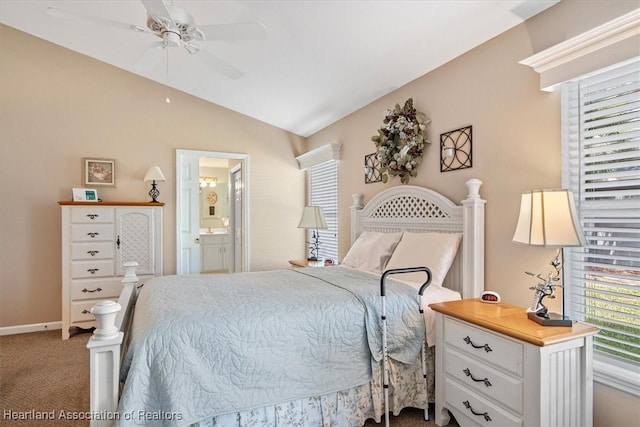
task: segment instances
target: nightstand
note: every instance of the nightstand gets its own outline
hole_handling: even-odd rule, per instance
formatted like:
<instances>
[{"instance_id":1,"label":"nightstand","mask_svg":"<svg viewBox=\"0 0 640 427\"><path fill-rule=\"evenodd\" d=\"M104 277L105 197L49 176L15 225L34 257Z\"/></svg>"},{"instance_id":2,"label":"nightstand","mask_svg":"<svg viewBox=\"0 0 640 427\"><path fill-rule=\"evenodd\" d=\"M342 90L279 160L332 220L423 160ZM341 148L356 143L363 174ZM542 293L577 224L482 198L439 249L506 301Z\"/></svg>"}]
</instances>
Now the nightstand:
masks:
<instances>
[{"instance_id":1,"label":"nightstand","mask_svg":"<svg viewBox=\"0 0 640 427\"><path fill-rule=\"evenodd\" d=\"M326 263L330 260L320 261L298 260L290 260L288 261L294 268L313 267L322 267L335 264L333 264L332 261L330 265Z\"/></svg>"},{"instance_id":2,"label":"nightstand","mask_svg":"<svg viewBox=\"0 0 640 427\"><path fill-rule=\"evenodd\" d=\"M299 268L308 267L308 261L306 260L289 260L288 262L295 268Z\"/></svg>"},{"instance_id":3,"label":"nightstand","mask_svg":"<svg viewBox=\"0 0 640 427\"><path fill-rule=\"evenodd\" d=\"M476 298L429 305L436 313L436 425L443 426L449 423L449 411L454 415L460 426L561 426L570 425L590 427L593 422L592 410L593 388L592 361L592 336L600 330L596 327L576 321L572 327L544 327L528 319L525 309L505 303L487 304Z\"/></svg>"}]
</instances>

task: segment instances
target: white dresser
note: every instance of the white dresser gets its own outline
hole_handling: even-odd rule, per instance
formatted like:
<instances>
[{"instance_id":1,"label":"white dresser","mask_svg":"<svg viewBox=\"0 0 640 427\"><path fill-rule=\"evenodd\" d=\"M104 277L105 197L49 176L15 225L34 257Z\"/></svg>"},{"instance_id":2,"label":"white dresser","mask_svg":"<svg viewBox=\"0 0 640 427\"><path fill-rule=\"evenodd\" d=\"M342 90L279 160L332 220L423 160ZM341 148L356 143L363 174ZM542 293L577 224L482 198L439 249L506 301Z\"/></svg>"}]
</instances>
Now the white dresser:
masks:
<instances>
[{"instance_id":1,"label":"white dresser","mask_svg":"<svg viewBox=\"0 0 640 427\"><path fill-rule=\"evenodd\" d=\"M600 330L593 326L577 322L571 327L543 327L528 319L524 308L502 303L496 304L483 303L478 298L430 305L436 312L436 425L443 426L450 421L449 411L453 414L460 426L475 426L592 427L592 404L593 388L592 365L592 335Z\"/></svg>"},{"instance_id":2,"label":"white dresser","mask_svg":"<svg viewBox=\"0 0 640 427\"><path fill-rule=\"evenodd\" d=\"M77 327L85 329L95 326L95 319L90 313L90 309L97 301L107 299L117 300L122 289L123 263L133 261L139 263L136 272L142 282L162 274L162 203L92 202L59 202L62 208L62 339L69 339L70 330Z\"/></svg>"}]
</instances>

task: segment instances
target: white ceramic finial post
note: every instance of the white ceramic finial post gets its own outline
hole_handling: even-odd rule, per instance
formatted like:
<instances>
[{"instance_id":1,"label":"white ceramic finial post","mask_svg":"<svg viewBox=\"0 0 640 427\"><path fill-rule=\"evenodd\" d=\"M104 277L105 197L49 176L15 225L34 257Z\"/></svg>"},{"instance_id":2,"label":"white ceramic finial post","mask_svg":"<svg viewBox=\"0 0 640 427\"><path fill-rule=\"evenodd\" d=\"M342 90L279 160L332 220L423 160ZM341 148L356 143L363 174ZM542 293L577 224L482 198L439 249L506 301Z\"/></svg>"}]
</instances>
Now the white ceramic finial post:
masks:
<instances>
[{"instance_id":1,"label":"white ceramic finial post","mask_svg":"<svg viewBox=\"0 0 640 427\"><path fill-rule=\"evenodd\" d=\"M116 302L108 300L96 302L96 305L91 308L91 313L96 317L96 328L93 334L94 339L99 340L107 340L117 338L119 334L119 330L115 325L116 314L121 310L121 305Z\"/></svg>"},{"instance_id":2,"label":"white ceramic finial post","mask_svg":"<svg viewBox=\"0 0 640 427\"><path fill-rule=\"evenodd\" d=\"M136 273L136 267L138 266L138 262L131 261L123 263L123 268L125 272L124 277L121 283L137 282L138 280Z\"/></svg>"},{"instance_id":3,"label":"white ceramic finial post","mask_svg":"<svg viewBox=\"0 0 640 427\"><path fill-rule=\"evenodd\" d=\"M475 199L480 198L479 191L481 184L482 186L482 181L474 178L467 181L466 185L468 189L468 198L471 199Z\"/></svg>"},{"instance_id":4,"label":"white ceramic finial post","mask_svg":"<svg viewBox=\"0 0 640 427\"><path fill-rule=\"evenodd\" d=\"M364 205L363 201L364 199L364 195L360 193L356 193L352 195L353 200L353 204L352 208L355 209L359 210L363 209Z\"/></svg>"}]
</instances>

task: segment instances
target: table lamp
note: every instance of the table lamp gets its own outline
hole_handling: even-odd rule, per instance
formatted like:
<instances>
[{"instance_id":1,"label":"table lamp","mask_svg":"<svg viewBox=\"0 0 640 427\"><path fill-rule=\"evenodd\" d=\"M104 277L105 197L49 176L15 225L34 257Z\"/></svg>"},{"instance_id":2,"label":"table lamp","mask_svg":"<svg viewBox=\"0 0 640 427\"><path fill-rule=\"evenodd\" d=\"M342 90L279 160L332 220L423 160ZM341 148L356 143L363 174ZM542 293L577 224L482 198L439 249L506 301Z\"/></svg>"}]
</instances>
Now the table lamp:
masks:
<instances>
[{"instance_id":1,"label":"table lamp","mask_svg":"<svg viewBox=\"0 0 640 427\"><path fill-rule=\"evenodd\" d=\"M328 228L322 207L316 206L305 206L298 228L311 229L313 230L312 241L306 243L310 244L310 255L307 260L309 261L318 262L318 252L320 243L318 230Z\"/></svg>"},{"instance_id":2,"label":"table lamp","mask_svg":"<svg viewBox=\"0 0 640 427\"><path fill-rule=\"evenodd\" d=\"M160 182L164 182L166 180L163 174L158 166L153 166L148 169L145 175L144 180L146 182L152 182L152 187L148 194L152 198L151 203L158 203L157 199L160 193L156 186L156 181Z\"/></svg>"},{"instance_id":3,"label":"table lamp","mask_svg":"<svg viewBox=\"0 0 640 427\"><path fill-rule=\"evenodd\" d=\"M536 190L528 191L522 194L519 217L513 238L514 242L535 246L559 248L551 263L556 271L549 274L546 279L540 274L525 272L541 280L537 286L529 288L536 291L531 307L527 311L530 319L544 326L571 326L573 321L564 315L564 297L562 304L562 315L550 313L543 303L544 297L555 298L554 291L556 287L563 287L563 283L557 284L561 279L561 275L563 260L562 248L585 246L586 241L576 214L572 193L564 189L555 189L551 190Z\"/></svg>"}]
</instances>

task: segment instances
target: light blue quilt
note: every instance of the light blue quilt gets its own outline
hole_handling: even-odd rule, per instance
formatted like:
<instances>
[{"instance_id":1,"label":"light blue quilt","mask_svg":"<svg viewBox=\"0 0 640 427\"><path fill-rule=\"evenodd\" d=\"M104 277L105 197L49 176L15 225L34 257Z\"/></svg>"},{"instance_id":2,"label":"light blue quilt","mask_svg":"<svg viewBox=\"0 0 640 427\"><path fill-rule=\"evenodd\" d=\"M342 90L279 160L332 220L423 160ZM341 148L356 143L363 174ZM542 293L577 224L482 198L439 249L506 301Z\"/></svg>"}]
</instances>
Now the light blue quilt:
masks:
<instances>
[{"instance_id":1,"label":"light blue quilt","mask_svg":"<svg viewBox=\"0 0 640 427\"><path fill-rule=\"evenodd\" d=\"M119 409L119 425L178 426L191 424L203 418L343 390L371 381L371 359L379 361L382 356L380 286L378 276L341 267L327 267L222 275L167 276L147 281L140 293L133 322L131 343L125 359L122 376L126 378ZM424 336L424 321L418 309L418 297L415 289L394 280L386 280L386 303L389 357L405 363L414 363Z\"/></svg>"}]
</instances>

